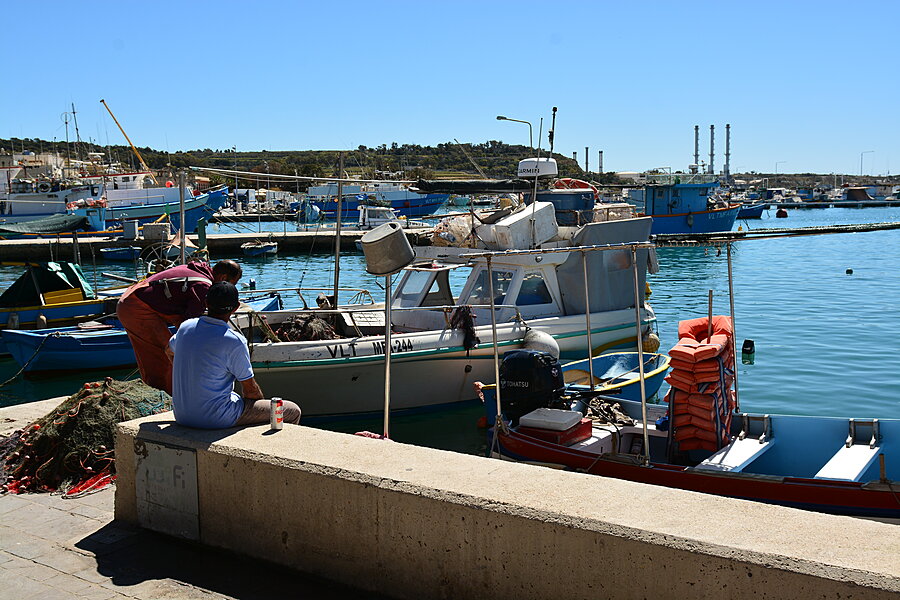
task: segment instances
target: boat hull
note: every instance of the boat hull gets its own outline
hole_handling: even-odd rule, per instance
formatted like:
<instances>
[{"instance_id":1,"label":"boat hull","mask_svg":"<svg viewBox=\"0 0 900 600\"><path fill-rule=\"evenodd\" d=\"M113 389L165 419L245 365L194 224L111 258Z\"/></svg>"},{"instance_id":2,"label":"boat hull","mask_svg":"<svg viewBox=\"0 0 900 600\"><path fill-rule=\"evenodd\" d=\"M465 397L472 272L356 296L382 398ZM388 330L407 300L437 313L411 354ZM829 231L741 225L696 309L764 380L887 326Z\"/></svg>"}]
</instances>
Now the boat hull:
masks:
<instances>
[{"instance_id":1,"label":"boat hull","mask_svg":"<svg viewBox=\"0 0 900 600\"><path fill-rule=\"evenodd\" d=\"M250 347L255 377L267 396L279 396L299 402L306 416L338 416L379 412L383 410L384 362L384 336L373 336L320 342L272 343L254 344ZM482 343L468 351L463 348L463 331L451 330L396 335L392 337L391 376L391 410L417 409L472 400L475 396L472 384L476 381L494 381L493 349L490 325L475 328ZM591 341L596 353L611 349L629 349L635 347L634 311L626 310L593 315ZM530 320L528 327L551 334L559 345L562 358L581 358L588 352L584 315ZM526 328L518 323L498 324L498 347L500 353L521 348ZM645 327L656 321L651 312L643 323ZM298 396L301 391L314 392Z\"/></svg>"},{"instance_id":2,"label":"boat hull","mask_svg":"<svg viewBox=\"0 0 900 600\"><path fill-rule=\"evenodd\" d=\"M399 197L393 196L385 198L384 205L389 207L395 211L397 215L415 218L422 217L434 214L448 199L449 194L417 194L410 192ZM354 198L350 198L345 196L341 204L342 222L357 222L360 214L359 208L360 202ZM335 220L337 212L337 202L333 200L326 201L313 201L325 215L327 219Z\"/></svg>"},{"instance_id":3,"label":"boat hull","mask_svg":"<svg viewBox=\"0 0 900 600\"><path fill-rule=\"evenodd\" d=\"M772 415L775 444L782 444L783 457L762 455L757 466L752 465L740 471L725 472L657 462L644 466L638 456L619 453L598 454L556 444L521 434L513 429L497 434L496 451L506 457L521 461L557 466L603 476L662 486L837 514L894 518L900 518L900 504L896 496L897 469L890 466L894 461L888 460L887 484L878 482L878 464L873 464L859 481L835 480L815 477L815 473L842 447L848 420L823 417L800 417ZM890 454L897 446L888 446L892 437L900 434L900 420L881 420L881 430L885 453Z\"/></svg>"},{"instance_id":4,"label":"boat hull","mask_svg":"<svg viewBox=\"0 0 900 600\"><path fill-rule=\"evenodd\" d=\"M675 234L708 233L724 231L730 231L733 227L740 209L740 205L733 205L726 208L695 212L676 214L653 214L652 234Z\"/></svg>"},{"instance_id":5,"label":"boat hull","mask_svg":"<svg viewBox=\"0 0 900 600\"><path fill-rule=\"evenodd\" d=\"M258 257L273 256L277 254L278 246L274 244L257 245L249 244L245 244L241 246L243 254L248 257Z\"/></svg>"},{"instance_id":6,"label":"boat hull","mask_svg":"<svg viewBox=\"0 0 900 600\"><path fill-rule=\"evenodd\" d=\"M115 207L111 206L106 208L105 219L108 226L113 227L125 221L137 220L140 225L156 221L168 214L174 229L181 229L180 208L179 203L160 203L158 204L138 204ZM203 217L210 218L224 203L226 190L214 190L205 194L185 199L185 222L184 230L190 233L196 231L199 220Z\"/></svg>"},{"instance_id":7,"label":"boat hull","mask_svg":"<svg viewBox=\"0 0 900 600\"><path fill-rule=\"evenodd\" d=\"M113 321L107 328L86 329L75 326L27 331L19 330L0 330L0 338L16 362L24 368L24 373L55 371L64 371L130 367L136 364L133 348L124 329L118 321ZM280 296L271 294L261 298L250 299L246 302L252 309L258 311L277 310L282 305Z\"/></svg>"},{"instance_id":8,"label":"boat hull","mask_svg":"<svg viewBox=\"0 0 900 600\"><path fill-rule=\"evenodd\" d=\"M619 398L639 402L641 401L640 371L637 352L615 352L592 357L594 377L605 380L594 387L594 391ZM669 357L663 354L649 353L644 352L643 356L644 360L644 392L647 398L652 398L660 389L669 367L670 361ZM588 360L570 362L562 367L564 376L568 382L573 370L590 375ZM589 390L589 385L569 385L571 390Z\"/></svg>"},{"instance_id":9,"label":"boat hull","mask_svg":"<svg viewBox=\"0 0 900 600\"><path fill-rule=\"evenodd\" d=\"M768 207L768 203L760 203L758 204L742 205L737 215L737 219L754 219L761 218L763 213Z\"/></svg>"}]
</instances>

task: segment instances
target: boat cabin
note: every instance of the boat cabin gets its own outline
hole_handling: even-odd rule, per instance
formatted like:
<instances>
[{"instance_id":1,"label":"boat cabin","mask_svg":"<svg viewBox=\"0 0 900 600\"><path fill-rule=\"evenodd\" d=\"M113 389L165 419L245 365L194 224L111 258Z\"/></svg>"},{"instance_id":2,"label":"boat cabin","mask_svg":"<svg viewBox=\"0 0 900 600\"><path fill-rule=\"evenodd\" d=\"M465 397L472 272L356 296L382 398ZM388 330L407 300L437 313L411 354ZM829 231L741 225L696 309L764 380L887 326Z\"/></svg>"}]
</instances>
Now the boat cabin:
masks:
<instances>
[{"instance_id":1,"label":"boat cabin","mask_svg":"<svg viewBox=\"0 0 900 600\"><path fill-rule=\"evenodd\" d=\"M492 263L493 290L498 322L512 321L519 313L524 319L565 315L555 268L564 262L569 254L561 253L541 257L527 256L505 257L502 262L496 261ZM480 262L473 266L457 300L452 295L450 277L452 272L463 265L420 264L406 268L392 300L392 309L404 309L471 305L478 325L490 323L490 291L487 264ZM392 313L392 320L397 330L406 332L442 329L448 325L443 310L401 310Z\"/></svg>"},{"instance_id":2,"label":"boat cabin","mask_svg":"<svg viewBox=\"0 0 900 600\"><path fill-rule=\"evenodd\" d=\"M367 205L359 205L359 214L358 227L361 229L371 229L386 223L395 221L399 221L395 211L388 207L373 206Z\"/></svg>"}]
</instances>

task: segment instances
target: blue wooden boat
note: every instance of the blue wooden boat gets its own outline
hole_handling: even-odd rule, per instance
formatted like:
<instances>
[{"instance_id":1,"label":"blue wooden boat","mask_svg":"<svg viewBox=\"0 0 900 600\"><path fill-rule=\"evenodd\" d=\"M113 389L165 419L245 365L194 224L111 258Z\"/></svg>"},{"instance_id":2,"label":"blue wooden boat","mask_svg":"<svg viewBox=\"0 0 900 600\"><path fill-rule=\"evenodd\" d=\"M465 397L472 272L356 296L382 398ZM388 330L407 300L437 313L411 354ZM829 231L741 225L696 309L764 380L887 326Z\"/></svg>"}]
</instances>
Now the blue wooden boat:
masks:
<instances>
[{"instance_id":1,"label":"blue wooden boat","mask_svg":"<svg viewBox=\"0 0 900 600\"><path fill-rule=\"evenodd\" d=\"M637 424L622 426L594 426L589 439L572 446L539 439L513 429L498 432L494 454L521 461L552 465L602 476L830 513L900 519L900 503L897 498L900 469L900 419L864 419L741 413L734 413L731 442L717 452L703 456L690 456L685 463L673 463L666 454L667 432L653 424L666 414L666 405L647 404L650 442L650 462L644 465L634 448L642 448L641 403L623 399L619 405Z\"/></svg>"},{"instance_id":2,"label":"blue wooden boat","mask_svg":"<svg viewBox=\"0 0 900 600\"><path fill-rule=\"evenodd\" d=\"M114 261L132 261L138 258L142 250L140 247L132 246L120 247L100 248L101 257L105 260Z\"/></svg>"},{"instance_id":3,"label":"blue wooden boat","mask_svg":"<svg viewBox=\"0 0 900 600\"><path fill-rule=\"evenodd\" d=\"M739 220L744 219L754 219L761 218L763 213L768 207L768 203L754 203L752 204L743 204L740 209L737 217Z\"/></svg>"},{"instance_id":4,"label":"blue wooden boat","mask_svg":"<svg viewBox=\"0 0 900 600\"><path fill-rule=\"evenodd\" d=\"M25 272L0 295L0 329L33 329L40 324L59 326L66 326L112 312L114 308L116 300L97 293L86 280L79 265L66 262L27 263Z\"/></svg>"},{"instance_id":5,"label":"blue wooden boat","mask_svg":"<svg viewBox=\"0 0 900 600\"><path fill-rule=\"evenodd\" d=\"M8 351L26 373L36 372L123 368L136 365L134 352L126 333L120 322L112 316L99 322L86 323L78 326L42 329L29 331L19 330L4 330L0 333ZM254 311L269 311L282 310L281 296L275 291L243 299Z\"/></svg>"},{"instance_id":6,"label":"blue wooden boat","mask_svg":"<svg viewBox=\"0 0 900 600\"><path fill-rule=\"evenodd\" d=\"M638 352L614 352L590 358L593 367L594 391L606 395L641 402L639 358ZM670 363L669 357L663 354L651 353L643 353L645 384L645 395L651 399L658 391L662 384ZM564 378L569 388L578 391L590 389L590 367L587 359L568 363L562 367Z\"/></svg>"},{"instance_id":7,"label":"blue wooden boat","mask_svg":"<svg viewBox=\"0 0 900 600\"><path fill-rule=\"evenodd\" d=\"M741 207L739 203L730 203L725 199L716 197L720 187L717 181L706 181L699 175L685 175L681 176L659 175L656 182L629 191L628 199L645 215L653 217L652 234L682 234L730 231L733 227ZM685 177L688 182L683 182L680 177Z\"/></svg>"},{"instance_id":8,"label":"blue wooden boat","mask_svg":"<svg viewBox=\"0 0 900 600\"><path fill-rule=\"evenodd\" d=\"M273 256L277 254L278 246L277 242L271 241L267 242L259 241L243 243L241 247L243 254L248 257L260 257Z\"/></svg>"},{"instance_id":9,"label":"blue wooden boat","mask_svg":"<svg viewBox=\"0 0 900 600\"><path fill-rule=\"evenodd\" d=\"M449 193L417 193L402 185L390 183L377 183L366 187L356 184L343 185L341 208L341 221L359 221L359 207L367 205L385 206L395 210L398 215L415 218L419 218L434 214L448 199ZM309 202L317 206L327 219L336 221L338 187L336 182L310 187L307 196Z\"/></svg>"}]
</instances>

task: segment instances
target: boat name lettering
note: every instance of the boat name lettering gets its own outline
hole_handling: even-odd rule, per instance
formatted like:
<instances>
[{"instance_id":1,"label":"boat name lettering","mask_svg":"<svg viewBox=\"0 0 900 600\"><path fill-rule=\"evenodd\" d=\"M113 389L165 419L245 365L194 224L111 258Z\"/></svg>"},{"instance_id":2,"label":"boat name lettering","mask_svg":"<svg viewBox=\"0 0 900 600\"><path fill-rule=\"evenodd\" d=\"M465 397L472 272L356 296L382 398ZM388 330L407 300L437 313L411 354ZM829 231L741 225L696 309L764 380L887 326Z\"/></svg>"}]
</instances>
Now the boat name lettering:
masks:
<instances>
[{"instance_id":1,"label":"boat name lettering","mask_svg":"<svg viewBox=\"0 0 900 600\"><path fill-rule=\"evenodd\" d=\"M335 346L325 345L332 358L342 357L341 358L357 357L356 347L357 343L355 342L351 342L347 344L340 344Z\"/></svg>"},{"instance_id":2,"label":"boat name lettering","mask_svg":"<svg viewBox=\"0 0 900 600\"><path fill-rule=\"evenodd\" d=\"M407 339L403 339L401 340L392 340L391 353L414 351L412 341ZM384 354L384 342L376 341L372 342L373 352L377 354Z\"/></svg>"}]
</instances>

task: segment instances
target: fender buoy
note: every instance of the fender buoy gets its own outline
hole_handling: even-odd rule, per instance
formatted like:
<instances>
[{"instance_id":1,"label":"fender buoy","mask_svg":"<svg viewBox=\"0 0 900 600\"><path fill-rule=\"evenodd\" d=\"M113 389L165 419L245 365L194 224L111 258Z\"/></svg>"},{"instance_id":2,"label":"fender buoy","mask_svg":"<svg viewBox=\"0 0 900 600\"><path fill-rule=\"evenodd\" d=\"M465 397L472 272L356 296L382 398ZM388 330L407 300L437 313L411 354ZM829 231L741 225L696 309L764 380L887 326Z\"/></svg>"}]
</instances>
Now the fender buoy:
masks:
<instances>
[{"instance_id":1,"label":"fender buoy","mask_svg":"<svg viewBox=\"0 0 900 600\"><path fill-rule=\"evenodd\" d=\"M599 200L599 190L593 185L588 182L582 180L571 178L560 178L554 182L553 187L557 189L590 189L593 193L595 201Z\"/></svg>"},{"instance_id":2,"label":"fender buoy","mask_svg":"<svg viewBox=\"0 0 900 600\"><path fill-rule=\"evenodd\" d=\"M167 180L169 181L166 181L166 186L167 188L171 188L174 187L174 182L170 181L172 180Z\"/></svg>"}]
</instances>

